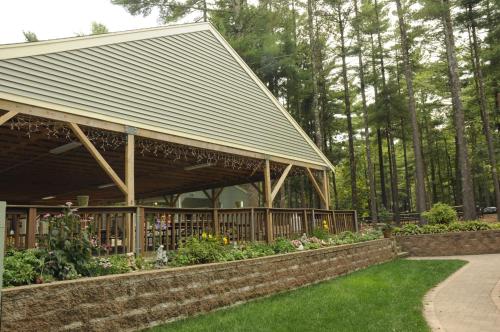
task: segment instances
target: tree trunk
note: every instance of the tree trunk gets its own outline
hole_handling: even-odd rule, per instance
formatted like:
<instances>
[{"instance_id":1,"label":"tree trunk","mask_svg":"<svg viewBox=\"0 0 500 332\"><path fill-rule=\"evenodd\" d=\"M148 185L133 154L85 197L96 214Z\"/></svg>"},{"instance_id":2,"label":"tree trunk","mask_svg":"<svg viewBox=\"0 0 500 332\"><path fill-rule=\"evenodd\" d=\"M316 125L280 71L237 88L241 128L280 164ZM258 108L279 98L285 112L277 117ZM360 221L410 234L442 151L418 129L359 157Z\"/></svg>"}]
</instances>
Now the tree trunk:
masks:
<instances>
[{"instance_id":1,"label":"tree trunk","mask_svg":"<svg viewBox=\"0 0 500 332\"><path fill-rule=\"evenodd\" d=\"M458 72L458 65L456 57L452 22L449 5L449 0L440 0L444 7L442 22L444 29L446 51L450 80L450 84L452 99L452 103L454 111L454 122L456 130L457 145L458 165L461 175L462 199L464 219L468 220L472 220L477 218L472 180L467 152L467 144L465 136L465 127L464 114L460 97L460 82Z\"/></svg>"},{"instance_id":2,"label":"tree trunk","mask_svg":"<svg viewBox=\"0 0 500 332\"><path fill-rule=\"evenodd\" d=\"M405 201L405 209L408 213L412 211L412 196L411 191L410 176L408 167L407 148L406 137L403 118L401 118L402 138L403 151L404 163L405 181L405 185L406 195L407 197Z\"/></svg>"},{"instance_id":3,"label":"tree trunk","mask_svg":"<svg viewBox=\"0 0 500 332\"><path fill-rule=\"evenodd\" d=\"M312 70L311 69L312 91L313 95L311 109L314 116L315 140L316 144L322 152L323 150L322 142L323 142L321 126L321 118L319 109L318 104L319 95L318 78L318 68L319 68L317 59L318 53L316 35L315 37L314 18L315 0L308 0L307 4L308 20L308 31L310 46Z\"/></svg>"},{"instance_id":4,"label":"tree trunk","mask_svg":"<svg viewBox=\"0 0 500 332\"><path fill-rule=\"evenodd\" d=\"M477 38L476 25L472 11L472 5L468 5L469 16L471 19L472 45L473 54L472 63L477 82L477 88L480 99L480 109L484 135L486 140L489 160L491 171L491 176L493 184L495 196L495 200L497 209L497 220L500 220L500 185L498 180L497 165L493 138L491 132L484 86L484 82L479 54L480 51Z\"/></svg>"},{"instance_id":5,"label":"tree trunk","mask_svg":"<svg viewBox=\"0 0 500 332\"><path fill-rule=\"evenodd\" d=\"M391 128L389 127L387 132L388 142L388 149L390 161L391 169L391 184L392 208L394 215L394 220L397 225L400 225L400 215L399 196L399 192L398 188L399 186L397 166L395 148Z\"/></svg>"},{"instance_id":6,"label":"tree trunk","mask_svg":"<svg viewBox=\"0 0 500 332\"><path fill-rule=\"evenodd\" d=\"M369 129L368 112L365 90L365 86L364 69L362 53L362 41L359 26L356 29L356 37L358 57L359 71L360 86L362 101L363 116L364 126L366 159L367 163L367 180L370 192L369 198L370 212L372 218L372 222L378 222L377 214L376 195L374 173L373 164L371 158L370 135ZM358 0L354 0L355 19L359 22L358 14L359 15L357 3Z\"/></svg>"},{"instance_id":7,"label":"tree trunk","mask_svg":"<svg viewBox=\"0 0 500 332\"><path fill-rule=\"evenodd\" d=\"M382 205L386 210L388 206L387 201L387 196L385 184L385 170L383 157L383 153L381 129L379 126L377 129L377 137L378 157L379 163L380 183ZM376 61L374 41L373 34L370 35L371 42L372 72L374 79L374 92L375 98L377 101L378 97L377 77L376 64L375 66Z\"/></svg>"},{"instance_id":8,"label":"tree trunk","mask_svg":"<svg viewBox=\"0 0 500 332\"><path fill-rule=\"evenodd\" d=\"M426 210L426 203L425 199L426 195L425 190L424 169L424 165L421 144L420 146L419 128L418 124L416 106L413 87L413 76L408 49L409 48L407 35L404 21L403 12L400 0L396 0L399 23L401 43L404 71L407 88L408 100L408 110L410 114L410 119L412 130L413 149L415 162L415 176L416 198L417 213L421 213ZM424 222L422 218L420 222Z\"/></svg>"},{"instance_id":9,"label":"tree trunk","mask_svg":"<svg viewBox=\"0 0 500 332\"><path fill-rule=\"evenodd\" d=\"M342 74L344 90L344 94L345 112L347 120L348 138L349 159L350 165L351 194L352 206L357 211L361 210L358 204L357 190L356 163L354 149L354 137L351 114L351 106L347 74L346 55L344 30L345 28L341 5L339 4L337 8L338 21L339 27L341 46L342 70Z\"/></svg>"}]
</instances>

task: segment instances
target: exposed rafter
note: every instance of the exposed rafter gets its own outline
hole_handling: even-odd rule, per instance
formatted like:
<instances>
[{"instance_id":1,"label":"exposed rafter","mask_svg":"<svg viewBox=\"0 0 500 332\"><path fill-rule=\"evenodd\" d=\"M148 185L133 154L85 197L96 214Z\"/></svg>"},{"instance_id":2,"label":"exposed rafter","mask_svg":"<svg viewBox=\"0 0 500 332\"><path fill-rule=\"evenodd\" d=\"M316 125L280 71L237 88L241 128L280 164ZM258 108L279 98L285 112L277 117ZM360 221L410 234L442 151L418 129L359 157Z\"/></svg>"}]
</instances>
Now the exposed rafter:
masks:
<instances>
[{"instance_id":1,"label":"exposed rafter","mask_svg":"<svg viewBox=\"0 0 500 332\"><path fill-rule=\"evenodd\" d=\"M122 192L126 195L128 194L128 190L127 186L117 174L100 153L97 149L87 137L77 124L73 123L67 123L75 135L81 142L105 172L112 180Z\"/></svg>"}]
</instances>

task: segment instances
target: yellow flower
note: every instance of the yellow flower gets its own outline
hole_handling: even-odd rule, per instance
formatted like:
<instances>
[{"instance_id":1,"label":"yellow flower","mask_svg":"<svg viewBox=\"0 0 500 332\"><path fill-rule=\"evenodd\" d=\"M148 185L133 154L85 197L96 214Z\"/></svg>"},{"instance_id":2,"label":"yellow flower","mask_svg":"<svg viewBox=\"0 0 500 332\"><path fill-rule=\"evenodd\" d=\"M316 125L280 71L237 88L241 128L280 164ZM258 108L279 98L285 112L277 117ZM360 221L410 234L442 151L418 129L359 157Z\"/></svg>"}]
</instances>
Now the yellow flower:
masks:
<instances>
[{"instance_id":1,"label":"yellow flower","mask_svg":"<svg viewBox=\"0 0 500 332\"><path fill-rule=\"evenodd\" d=\"M208 239L212 239L212 235L210 233L208 236Z\"/></svg>"},{"instance_id":2,"label":"yellow flower","mask_svg":"<svg viewBox=\"0 0 500 332\"><path fill-rule=\"evenodd\" d=\"M224 237L223 240L224 245L227 245L229 242L228 238L226 237Z\"/></svg>"},{"instance_id":3,"label":"yellow flower","mask_svg":"<svg viewBox=\"0 0 500 332\"><path fill-rule=\"evenodd\" d=\"M202 237L203 240L207 239L207 233L205 232L203 232L201 237Z\"/></svg>"}]
</instances>

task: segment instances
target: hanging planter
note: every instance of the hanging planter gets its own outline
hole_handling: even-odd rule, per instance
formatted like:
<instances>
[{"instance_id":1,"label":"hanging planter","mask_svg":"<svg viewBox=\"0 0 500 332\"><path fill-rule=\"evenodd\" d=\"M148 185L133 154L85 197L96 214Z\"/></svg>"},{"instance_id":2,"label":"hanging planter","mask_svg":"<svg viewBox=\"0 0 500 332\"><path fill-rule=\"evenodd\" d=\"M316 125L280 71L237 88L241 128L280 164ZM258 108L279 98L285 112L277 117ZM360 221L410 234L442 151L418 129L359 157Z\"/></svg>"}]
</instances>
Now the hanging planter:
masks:
<instances>
[{"instance_id":1,"label":"hanging planter","mask_svg":"<svg viewBox=\"0 0 500 332\"><path fill-rule=\"evenodd\" d=\"M77 206L82 207L87 207L89 202L89 196L87 195L80 195L82 196L77 196L76 201L77 199Z\"/></svg>"}]
</instances>

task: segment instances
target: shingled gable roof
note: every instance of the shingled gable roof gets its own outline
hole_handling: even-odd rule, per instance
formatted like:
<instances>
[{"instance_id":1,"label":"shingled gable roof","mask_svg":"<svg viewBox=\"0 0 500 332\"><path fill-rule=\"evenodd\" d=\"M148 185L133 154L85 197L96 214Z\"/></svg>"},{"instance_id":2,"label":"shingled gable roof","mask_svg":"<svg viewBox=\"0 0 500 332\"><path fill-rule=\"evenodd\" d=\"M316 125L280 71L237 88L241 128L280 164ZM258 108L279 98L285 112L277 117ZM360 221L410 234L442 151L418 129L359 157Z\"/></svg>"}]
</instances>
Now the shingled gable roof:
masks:
<instances>
[{"instance_id":1,"label":"shingled gable roof","mask_svg":"<svg viewBox=\"0 0 500 332\"><path fill-rule=\"evenodd\" d=\"M333 169L332 165L284 108L217 31L208 22L129 31L93 36L52 40L41 42L0 46L0 99L23 103L87 117L159 132L229 147L322 166Z\"/></svg>"}]
</instances>

